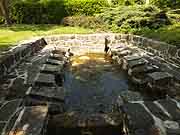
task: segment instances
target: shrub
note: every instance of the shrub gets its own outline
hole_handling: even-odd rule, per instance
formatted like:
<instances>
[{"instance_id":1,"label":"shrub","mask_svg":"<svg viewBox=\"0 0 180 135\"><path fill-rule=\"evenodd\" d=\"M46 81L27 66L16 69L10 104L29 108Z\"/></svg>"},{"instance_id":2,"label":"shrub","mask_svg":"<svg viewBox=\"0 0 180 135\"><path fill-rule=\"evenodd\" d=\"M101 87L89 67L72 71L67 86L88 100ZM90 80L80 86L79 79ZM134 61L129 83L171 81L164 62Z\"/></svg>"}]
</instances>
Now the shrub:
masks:
<instances>
[{"instance_id":1,"label":"shrub","mask_svg":"<svg viewBox=\"0 0 180 135\"><path fill-rule=\"evenodd\" d=\"M17 23L35 24L50 23L60 23L62 19L66 13L65 12L65 8L63 3L62 0L50 0L38 1L34 2L31 0L29 1L19 1L14 3L11 10L11 15L13 20Z\"/></svg>"},{"instance_id":2,"label":"shrub","mask_svg":"<svg viewBox=\"0 0 180 135\"><path fill-rule=\"evenodd\" d=\"M129 29L134 28L138 29L140 28L147 27L152 29L156 29L164 25L170 24L170 22L165 12L160 11L157 7L153 6L141 6L135 5L137 6L125 6L114 8L112 8L104 10L105 11L98 16L107 24L112 26L110 27L113 29L120 27L118 28L123 29ZM116 28L113 28L114 27Z\"/></svg>"},{"instance_id":3,"label":"shrub","mask_svg":"<svg viewBox=\"0 0 180 135\"><path fill-rule=\"evenodd\" d=\"M65 5L66 11L69 16L76 15L84 15L91 16L95 14L100 13L102 8L104 7L108 7L109 5L108 1L106 0L65 0Z\"/></svg>"},{"instance_id":4,"label":"shrub","mask_svg":"<svg viewBox=\"0 0 180 135\"><path fill-rule=\"evenodd\" d=\"M1 16L0 17L0 24L4 24L5 23L5 19Z\"/></svg>"},{"instance_id":5,"label":"shrub","mask_svg":"<svg viewBox=\"0 0 180 135\"><path fill-rule=\"evenodd\" d=\"M11 13L12 19L17 23L36 24L48 23L57 24L61 23L62 18L66 16L77 15L93 15L100 12L102 8L103 7L108 6L108 4L106 0L59 0L20 0L15 2L14 2L12 6Z\"/></svg>"},{"instance_id":6,"label":"shrub","mask_svg":"<svg viewBox=\"0 0 180 135\"><path fill-rule=\"evenodd\" d=\"M100 29L104 27L105 27L103 21L96 17L92 16L68 16L70 17L65 17L62 22L63 25L68 26L78 26L88 28L96 28Z\"/></svg>"},{"instance_id":7,"label":"shrub","mask_svg":"<svg viewBox=\"0 0 180 135\"><path fill-rule=\"evenodd\" d=\"M180 6L180 0L150 0L150 3L155 5L159 7L160 8L173 8L171 9L179 8Z\"/></svg>"}]
</instances>

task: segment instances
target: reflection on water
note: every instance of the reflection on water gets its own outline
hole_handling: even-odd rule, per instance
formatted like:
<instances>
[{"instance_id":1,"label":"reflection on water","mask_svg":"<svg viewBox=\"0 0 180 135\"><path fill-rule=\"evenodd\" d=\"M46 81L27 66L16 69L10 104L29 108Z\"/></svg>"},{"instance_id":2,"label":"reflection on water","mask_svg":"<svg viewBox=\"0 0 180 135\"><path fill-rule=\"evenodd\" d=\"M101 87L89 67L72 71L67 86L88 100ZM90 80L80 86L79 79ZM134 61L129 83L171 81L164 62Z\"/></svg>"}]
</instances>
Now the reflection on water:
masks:
<instances>
[{"instance_id":1,"label":"reflection on water","mask_svg":"<svg viewBox=\"0 0 180 135\"><path fill-rule=\"evenodd\" d=\"M126 73L119 69L121 68L117 65L111 64L111 59L103 54L86 54L82 56L74 56L72 59L71 65L67 70L65 76L65 81L64 86L66 90L66 99L68 108L68 111L78 111L82 113L103 112L109 112L112 110L112 106L115 102L119 94L123 91L129 90L128 89L128 81Z\"/></svg>"}]
</instances>

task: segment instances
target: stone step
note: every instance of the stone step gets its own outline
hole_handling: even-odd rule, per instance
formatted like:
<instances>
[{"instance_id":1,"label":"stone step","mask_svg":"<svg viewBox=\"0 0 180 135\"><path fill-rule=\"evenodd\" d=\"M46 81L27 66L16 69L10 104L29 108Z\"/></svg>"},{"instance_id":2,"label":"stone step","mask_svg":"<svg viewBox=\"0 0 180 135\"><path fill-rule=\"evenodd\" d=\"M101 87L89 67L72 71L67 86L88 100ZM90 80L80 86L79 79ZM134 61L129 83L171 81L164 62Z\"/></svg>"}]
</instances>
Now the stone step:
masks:
<instances>
[{"instance_id":1,"label":"stone step","mask_svg":"<svg viewBox=\"0 0 180 135\"><path fill-rule=\"evenodd\" d=\"M165 135L163 134L172 135L179 135L180 131L180 105L179 107L180 102L176 100L172 99L168 98L170 99L166 99L158 100L153 102L149 101L140 101L127 103L121 107L124 114L125 123L124 123L128 133L131 134L136 135L140 135L140 133L144 135L152 134L154 135L158 132L158 135Z\"/></svg>"},{"instance_id":2,"label":"stone step","mask_svg":"<svg viewBox=\"0 0 180 135\"><path fill-rule=\"evenodd\" d=\"M57 65L47 64L43 64L43 65L40 72L42 73L53 74L57 74L63 71L62 70L63 67Z\"/></svg>"},{"instance_id":3,"label":"stone step","mask_svg":"<svg viewBox=\"0 0 180 135\"><path fill-rule=\"evenodd\" d=\"M99 134L108 135L113 135L111 134L117 135L121 134L122 128L121 130L122 125L122 121L121 117L122 117L119 113L115 114L81 114L74 112L69 112L54 116L49 120L48 127L48 134L58 135L62 134L66 134L85 135L101 135Z\"/></svg>"},{"instance_id":4,"label":"stone step","mask_svg":"<svg viewBox=\"0 0 180 135\"><path fill-rule=\"evenodd\" d=\"M29 134L36 135L45 135L46 129L47 120L48 108L47 106L36 106L32 107L24 107L20 112L17 118L10 129L5 131L5 134L12 135L16 134L25 135L31 135Z\"/></svg>"},{"instance_id":5,"label":"stone step","mask_svg":"<svg viewBox=\"0 0 180 135\"><path fill-rule=\"evenodd\" d=\"M48 87L42 86L44 87L30 87L28 91L26 92L26 96L39 100L46 102L64 102L65 95L64 94L64 89L61 87Z\"/></svg>"},{"instance_id":6,"label":"stone step","mask_svg":"<svg viewBox=\"0 0 180 135\"><path fill-rule=\"evenodd\" d=\"M159 90L163 89L161 90L166 89L170 89L168 88L172 85L173 77L172 75L166 72L153 72L155 73L151 73L147 74L148 80L148 85L150 88L158 90L159 88Z\"/></svg>"},{"instance_id":7,"label":"stone step","mask_svg":"<svg viewBox=\"0 0 180 135\"><path fill-rule=\"evenodd\" d=\"M51 74L39 73L39 75L38 73L34 82L35 87L36 86L41 86L39 87L45 86L52 87L56 85L55 79L55 75Z\"/></svg>"},{"instance_id":8,"label":"stone step","mask_svg":"<svg viewBox=\"0 0 180 135\"><path fill-rule=\"evenodd\" d=\"M0 105L0 134L4 134L3 133L6 127L10 121L18 111L22 101L21 99L15 99L17 100L5 101L1 102Z\"/></svg>"},{"instance_id":9,"label":"stone step","mask_svg":"<svg viewBox=\"0 0 180 135\"><path fill-rule=\"evenodd\" d=\"M57 65L63 67L65 63L64 61L57 60L48 58L46 61L46 64Z\"/></svg>"}]
</instances>

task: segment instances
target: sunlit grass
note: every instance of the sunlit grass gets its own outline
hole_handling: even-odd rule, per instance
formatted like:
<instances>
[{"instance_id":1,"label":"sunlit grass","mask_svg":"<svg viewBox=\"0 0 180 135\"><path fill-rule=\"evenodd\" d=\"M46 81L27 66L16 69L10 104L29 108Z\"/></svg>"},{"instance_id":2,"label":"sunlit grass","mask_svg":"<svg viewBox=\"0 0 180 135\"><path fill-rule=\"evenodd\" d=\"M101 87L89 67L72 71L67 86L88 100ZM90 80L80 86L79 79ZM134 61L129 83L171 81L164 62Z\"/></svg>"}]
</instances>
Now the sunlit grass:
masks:
<instances>
[{"instance_id":1,"label":"sunlit grass","mask_svg":"<svg viewBox=\"0 0 180 135\"><path fill-rule=\"evenodd\" d=\"M57 34L87 34L92 33L95 31L91 29L87 29L79 27L65 27L57 25L14 25L9 27L1 26L0 27L0 49L3 50L8 48L8 47L13 45L22 40L29 39L36 36L50 35Z\"/></svg>"}]
</instances>

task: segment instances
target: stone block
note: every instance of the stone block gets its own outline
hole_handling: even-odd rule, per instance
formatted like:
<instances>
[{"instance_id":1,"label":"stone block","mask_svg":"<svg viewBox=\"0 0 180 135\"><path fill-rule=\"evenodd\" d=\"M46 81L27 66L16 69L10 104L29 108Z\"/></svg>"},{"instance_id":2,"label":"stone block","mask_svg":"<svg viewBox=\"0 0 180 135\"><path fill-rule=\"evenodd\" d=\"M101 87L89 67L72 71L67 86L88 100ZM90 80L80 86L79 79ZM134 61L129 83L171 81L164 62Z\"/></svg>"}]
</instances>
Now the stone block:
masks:
<instances>
[{"instance_id":1,"label":"stone block","mask_svg":"<svg viewBox=\"0 0 180 135\"><path fill-rule=\"evenodd\" d=\"M55 74L61 72L62 69L63 68L57 65L45 64L43 64L43 65L40 72L43 73L51 74Z\"/></svg>"},{"instance_id":2,"label":"stone block","mask_svg":"<svg viewBox=\"0 0 180 135\"><path fill-rule=\"evenodd\" d=\"M53 59L50 59L50 58L46 60L46 64L58 65L62 67L63 67L65 63L66 62L57 60Z\"/></svg>"},{"instance_id":3,"label":"stone block","mask_svg":"<svg viewBox=\"0 0 180 135\"><path fill-rule=\"evenodd\" d=\"M35 86L51 86L49 87L55 86L56 82L55 81L55 75L51 74L48 74L41 73L37 74L35 81Z\"/></svg>"},{"instance_id":4,"label":"stone block","mask_svg":"<svg viewBox=\"0 0 180 135\"><path fill-rule=\"evenodd\" d=\"M131 69L135 67L142 66L140 65L144 65L149 62L144 59L140 59L138 60L133 60L128 62L128 69Z\"/></svg>"},{"instance_id":5,"label":"stone block","mask_svg":"<svg viewBox=\"0 0 180 135\"><path fill-rule=\"evenodd\" d=\"M173 76L170 74L166 72L155 72L147 74L149 80L149 84L150 83L153 85L161 85L161 86L165 85L165 87L168 83L169 85L172 80Z\"/></svg>"},{"instance_id":6,"label":"stone block","mask_svg":"<svg viewBox=\"0 0 180 135\"><path fill-rule=\"evenodd\" d=\"M173 99L161 99L163 100L158 100L153 102L151 101L140 101L127 103L121 107L125 117L125 126L127 130L128 128L129 133L135 134L136 135L140 135L141 132L143 135L147 135L152 134L154 135L158 133L158 135L165 135L163 134L172 135L179 135L180 131L179 120L180 115L179 114L179 110L180 108L178 106L179 102Z\"/></svg>"},{"instance_id":7,"label":"stone block","mask_svg":"<svg viewBox=\"0 0 180 135\"><path fill-rule=\"evenodd\" d=\"M149 64L144 64L146 65L140 65L140 66L128 69L128 75L132 76L133 75L143 74L155 72L160 71L160 68L158 66Z\"/></svg>"},{"instance_id":8,"label":"stone block","mask_svg":"<svg viewBox=\"0 0 180 135\"><path fill-rule=\"evenodd\" d=\"M6 121L7 122L10 118L16 111L17 109L20 105L22 100L21 99L17 99L17 100L6 101L1 103L0 112L0 122Z\"/></svg>"},{"instance_id":9,"label":"stone block","mask_svg":"<svg viewBox=\"0 0 180 135\"><path fill-rule=\"evenodd\" d=\"M30 135L44 135L46 130L47 121L48 107L46 106L34 106L32 107L24 107L19 114L18 118L17 119L10 130L5 133L11 135L17 134Z\"/></svg>"},{"instance_id":10,"label":"stone block","mask_svg":"<svg viewBox=\"0 0 180 135\"><path fill-rule=\"evenodd\" d=\"M64 102L64 89L61 87L39 87L41 88L37 87L33 87L32 89L32 87L26 92L26 96L27 95L33 98L48 102Z\"/></svg>"}]
</instances>

